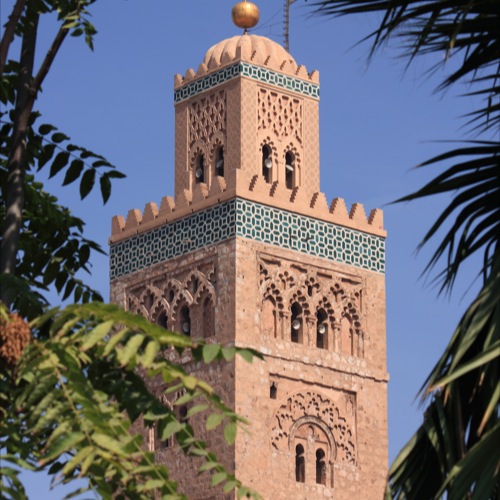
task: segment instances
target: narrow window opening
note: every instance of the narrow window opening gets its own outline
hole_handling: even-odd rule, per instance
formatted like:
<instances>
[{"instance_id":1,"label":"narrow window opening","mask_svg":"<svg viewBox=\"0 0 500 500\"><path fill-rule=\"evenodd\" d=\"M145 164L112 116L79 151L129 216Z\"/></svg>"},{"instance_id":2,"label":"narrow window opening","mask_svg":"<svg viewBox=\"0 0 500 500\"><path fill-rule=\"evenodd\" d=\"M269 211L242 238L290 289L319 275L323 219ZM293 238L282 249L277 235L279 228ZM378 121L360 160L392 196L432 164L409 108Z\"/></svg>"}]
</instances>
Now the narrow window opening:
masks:
<instances>
[{"instance_id":1,"label":"narrow window opening","mask_svg":"<svg viewBox=\"0 0 500 500\"><path fill-rule=\"evenodd\" d=\"M156 324L166 329L168 328L167 323L168 325L168 317L166 313L167 312L162 311L158 316L156 322Z\"/></svg>"},{"instance_id":2,"label":"narrow window opening","mask_svg":"<svg viewBox=\"0 0 500 500\"><path fill-rule=\"evenodd\" d=\"M180 311L180 320L181 330L186 336L190 336L191 334L191 325L190 312L188 307L187 306L183 306Z\"/></svg>"},{"instance_id":3,"label":"narrow window opening","mask_svg":"<svg viewBox=\"0 0 500 500\"><path fill-rule=\"evenodd\" d=\"M319 484L326 485L326 471L325 452L321 449L316 450L316 483Z\"/></svg>"},{"instance_id":4,"label":"narrow window opening","mask_svg":"<svg viewBox=\"0 0 500 500\"><path fill-rule=\"evenodd\" d=\"M196 183L200 183L205 182L205 162L203 154L199 154L196 159L196 163L195 178Z\"/></svg>"},{"instance_id":5,"label":"narrow window opening","mask_svg":"<svg viewBox=\"0 0 500 500\"><path fill-rule=\"evenodd\" d=\"M291 309L291 341L295 343L302 343L302 309L298 303L293 303Z\"/></svg>"},{"instance_id":6,"label":"narrow window opening","mask_svg":"<svg viewBox=\"0 0 500 500\"><path fill-rule=\"evenodd\" d=\"M273 382L270 387L270 398L272 399L276 399L277 397L277 388L274 382Z\"/></svg>"},{"instance_id":7,"label":"narrow window opening","mask_svg":"<svg viewBox=\"0 0 500 500\"><path fill-rule=\"evenodd\" d=\"M304 448L300 443L296 447L295 464L295 468L296 482L305 483L305 465Z\"/></svg>"},{"instance_id":8,"label":"narrow window opening","mask_svg":"<svg viewBox=\"0 0 500 500\"><path fill-rule=\"evenodd\" d=\"M318 348L325 349L327 348L327 343L328 323L327 321L328 317L324 309L319 309L316 316L317 322L316 345Z\"/></svg>"},{"instance_id":9,"label":"narrow window opening","mask_svg":"<svg viewBox=\"0 0 500 500\"><path fill-rule=\"evenodd\" d=\"M187 416L188 412L188 409L186 405L184 405L179 408L179 420L181 423L185 423L188 424L189 422L189 420Z\"/></svg>"},{"instance_id":10,"label":"narrow window opening","mask_svg":"<svg viewBox=\"0 0 500 500\"><path fill-rule=\"evenodd\" d=\"M170 289L168 297L169 303L171 303L173 301L174 297L174 292L175 291L171 290Z\"/></svg>"},{"instance_id":11,"label":"narrow window opening","mask_svg":"<svg viewBox=\"0 0 500 500\"><path fill-rule=\"evenodd\" d=\"M267 183L272 183L272 163L271 150L269 146L265 145L262 148L262 175Z\"/></svg>"},{"instance_id":12,"label":"narrow window opening","mask_svg":"<svg viewBox=\"0 0 500 500\"><path fill-rule=\"evenodd\" d=\"M221 146L217 149L216 160L216 174L217 176L224 177L224 150L222 146Z\"/></svg>"},{"instance_id":13,"label":"narrow window opening","mask_svg":"<svg viewBox=\"0 0 500 500\"><path fill-rule=\"evenodd\" d=\"M285 183L287 189L293 189L294 185L294 178L295 170L294 157L291 152L287 152L285 156Z\"/></svg>"},{"instance_id":14,"label":"narrow window opening","mask_svg":"<svg viewBox=\"0 0 500 500\"><path fill-rule=\"evenodd\" d=\"M310 284L308 287L308 296L311 297L312 297L313 292L313 288Z\"/></svg>"}]
</instances>

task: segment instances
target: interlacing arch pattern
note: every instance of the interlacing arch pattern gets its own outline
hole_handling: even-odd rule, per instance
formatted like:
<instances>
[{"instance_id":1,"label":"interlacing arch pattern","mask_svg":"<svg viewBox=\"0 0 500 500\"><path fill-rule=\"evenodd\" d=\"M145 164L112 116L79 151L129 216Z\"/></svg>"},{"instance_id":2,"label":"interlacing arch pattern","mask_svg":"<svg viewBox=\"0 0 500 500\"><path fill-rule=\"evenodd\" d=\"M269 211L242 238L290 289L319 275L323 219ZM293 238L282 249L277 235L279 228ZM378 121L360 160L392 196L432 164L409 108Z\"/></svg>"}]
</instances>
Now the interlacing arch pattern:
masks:
<instances>
[{"instance_id":1,"label":"interlacing arch pattern","mask_svg":"<svg viewBox=\"0 0 500 500\"><path fill-rule=\"evenodd\" d=\"M327 454L334 463L353 465L357 464L356 452L354 412L342 412L338 406L328 397L319 393L311 391L293 393L283 402L274 416L271 437L271 444L274 449L283 452L295 449L295 436L301 424L316 426L326 435L329 448ZM331 444L330 435L334 438Z\"/></svg>"},{"instance_id":2,"label":"interlacing arch pattern","mask_svg":"<svg viewBox=\"0 0 500 500\"><path fill-rule=\"evenodd\" d=\"M270 264L261 259L260 266L260 290L261 304L271 301L275 308L274 314L282 321L286 321L286 315L291 311L293 304L298 304L301 309L301 318L304 325L316 325L318 312L323 310L327 317L326 323L331 334L331 342L327 349L341 352L357 357L364 357L364 333L362 329L362 285L345 282L340 278L326 277L321 272L309 269L305 270L295 266L280 264ZM351 346L347 346L347 337Z\"/></svg>"},{"instance_id":3,"label":"interlacing arch pattern","mask_svg":"<svg viewBox=\"0 0 500 500\"><path fill-rule=\"evenodd\" d=\"M207 271L202 272L198 269L191 270L181 278L172 277L162 283L150 284L129 290L127 301L127 309L141 315L153 322L157 322L162 315L166 316L167 320L164 326L174 329L177 322L180 309L185 305L194 310L199 307L205 306L208 298L211 307L215 307L217 297L215 287L211 280L216 270L212 267Z\"/></svg>"}]
</instances>

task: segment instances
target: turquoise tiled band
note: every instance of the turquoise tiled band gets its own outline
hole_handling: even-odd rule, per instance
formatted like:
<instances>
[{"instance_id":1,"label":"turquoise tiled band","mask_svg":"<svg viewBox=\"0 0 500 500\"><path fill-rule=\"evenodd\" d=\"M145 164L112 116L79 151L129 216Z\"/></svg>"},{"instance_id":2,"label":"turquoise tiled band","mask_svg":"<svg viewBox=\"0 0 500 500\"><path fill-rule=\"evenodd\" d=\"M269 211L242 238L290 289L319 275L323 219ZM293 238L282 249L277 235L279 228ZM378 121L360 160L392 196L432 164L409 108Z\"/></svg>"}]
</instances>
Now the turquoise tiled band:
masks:
<instances>
[{"instance_id":1,"label":"turquoise tiled band","mask_svg":"<svg viewBox=\"0 0 500 500\"><path fill-rule=\"evenodd\" d=\"M319 99L319 85L314 83L307 82L298 78L292 77L264 68L243 62L239 62L221 69L211 74L187 84L174 91L174 102L177 103L189 98L239 76L244 76L265 83L275 85L284 89L299 93L308 97Z\"/></svg>"},{"instance_id":2,"label":"turquoise tiled band","mask_svg":"<svg viewBox=\"0 0 500 500\"><path fill-rule=\"evenodd\" d=\"M241 199L235 199L210 208L144 233L110 245L110 280L138 271L179 256L237 236L271 245L381 273L385 273L385 238L372 235L305 216Z\"/></svg>"}]
</instances>

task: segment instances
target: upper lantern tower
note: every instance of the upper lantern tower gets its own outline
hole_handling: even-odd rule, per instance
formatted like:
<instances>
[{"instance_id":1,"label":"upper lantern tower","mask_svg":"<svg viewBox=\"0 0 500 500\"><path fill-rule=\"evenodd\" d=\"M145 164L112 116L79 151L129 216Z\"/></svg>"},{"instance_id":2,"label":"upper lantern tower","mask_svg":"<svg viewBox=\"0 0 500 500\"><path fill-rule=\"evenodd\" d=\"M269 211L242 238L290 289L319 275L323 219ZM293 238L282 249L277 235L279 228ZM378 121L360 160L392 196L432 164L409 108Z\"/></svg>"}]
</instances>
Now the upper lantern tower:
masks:
<instances>
[{"instance_id":1,"label":"upper lantern tower","mask_svg":"<svg viewBox=\"0 0 500 500\"><path fill-rule=\"evenodd\" d=\"M308 73L305 67L297 64L293 58L282 46L267 38L247 33L245 28L245 33L222 41L210 48L196 71L189 69L184 76L176 75L174 83L175 91L176 140L175 159L175 206L182 206L201 198L215 198L239 196L275 205L301 199L307 204L319 190L319 72ZM258 18L254 5L248 2L241 2L233 10L233 19L238 26L246 28L255 25Z\"/></svg>"}]
</instances>

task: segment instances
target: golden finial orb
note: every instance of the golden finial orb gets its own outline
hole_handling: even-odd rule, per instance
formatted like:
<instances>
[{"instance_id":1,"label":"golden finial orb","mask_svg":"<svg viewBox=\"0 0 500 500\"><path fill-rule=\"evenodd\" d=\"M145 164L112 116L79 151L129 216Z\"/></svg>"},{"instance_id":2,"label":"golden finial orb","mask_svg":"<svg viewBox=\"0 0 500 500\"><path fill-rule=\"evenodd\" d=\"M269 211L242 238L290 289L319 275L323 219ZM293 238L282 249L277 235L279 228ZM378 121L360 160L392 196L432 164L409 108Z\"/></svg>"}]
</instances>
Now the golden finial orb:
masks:
<instances>
[{"instance_id":1,"label":"golden finial orb","mask_svg":"<svg viewBox=\"0 0 500 500\"><path fill-rule=\"evenodd\" d=\"M239 27L247 31L247 29L252 28L257 25L260 17L260 13L258 7L254 3L245 1L239 2L233 7L232 12L232 19L234 24Z\"/></svg>"}]
</instances>

